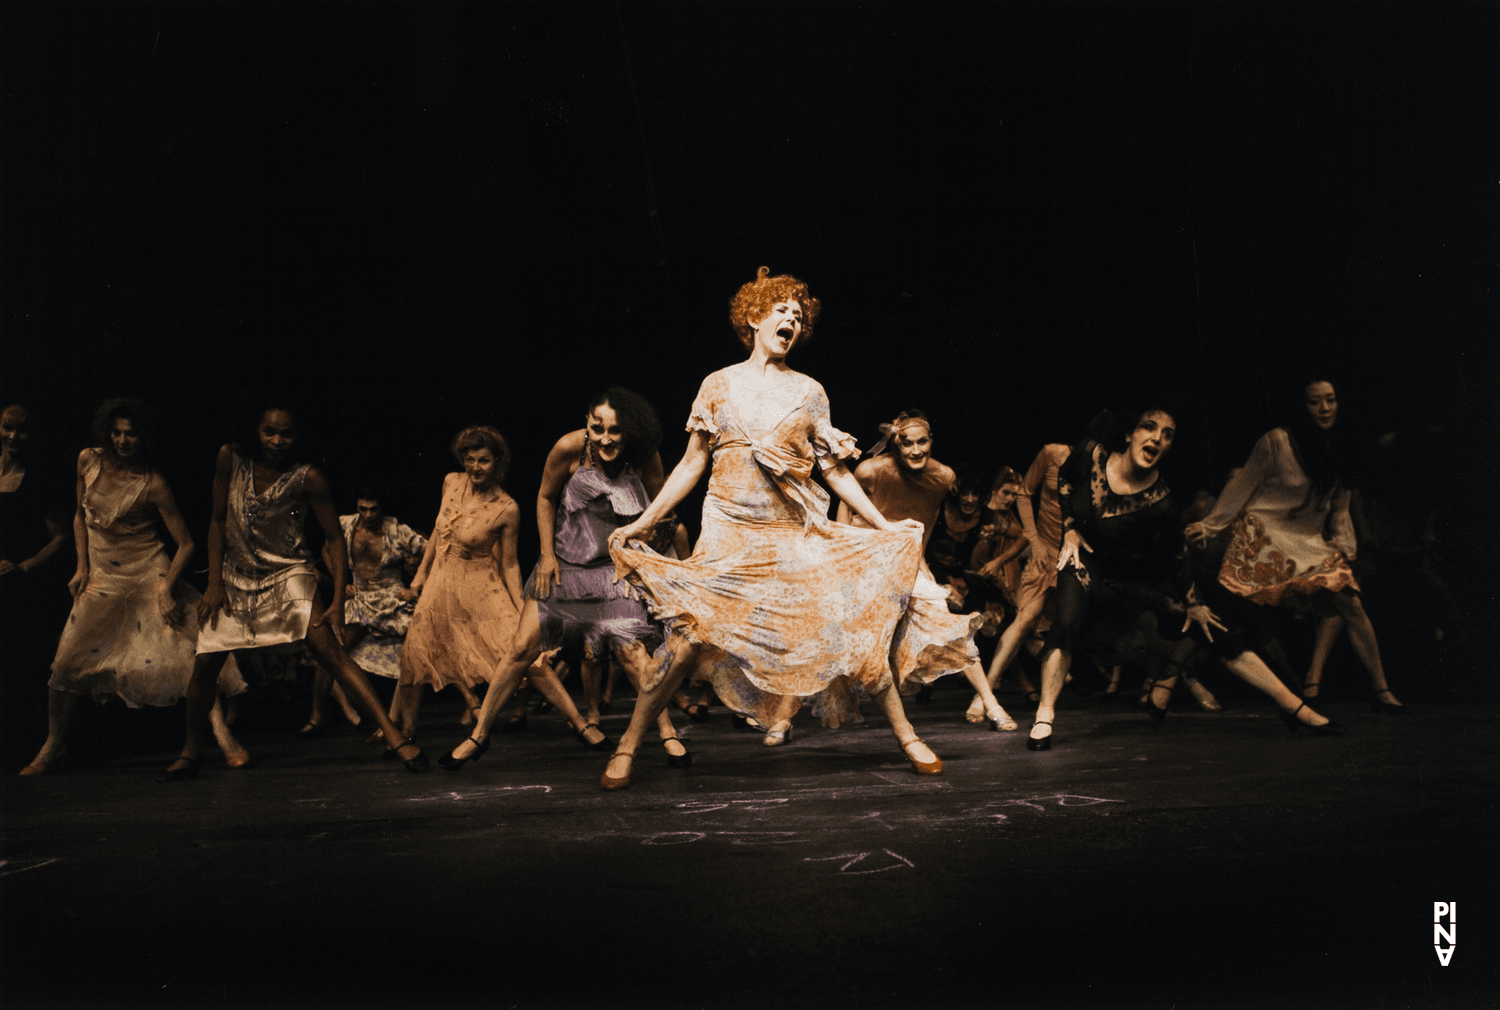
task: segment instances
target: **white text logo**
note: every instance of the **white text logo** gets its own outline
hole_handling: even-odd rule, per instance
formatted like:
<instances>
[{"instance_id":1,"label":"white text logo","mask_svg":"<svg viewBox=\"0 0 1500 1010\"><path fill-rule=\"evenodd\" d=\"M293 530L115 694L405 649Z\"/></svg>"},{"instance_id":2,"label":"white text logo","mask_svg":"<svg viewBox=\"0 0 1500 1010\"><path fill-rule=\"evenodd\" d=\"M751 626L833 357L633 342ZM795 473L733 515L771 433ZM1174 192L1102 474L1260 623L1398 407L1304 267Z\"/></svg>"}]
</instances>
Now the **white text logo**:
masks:
<instances>
[{"instance_id":1,"label":"white text logo","mask_svg":"<svg viewBox=\"0 0 1500 1010\"><path fill-rule=\"evenodd\" d=\"M1438 957L1442 966L1447 966L1456 948L1456 902L1434 902L1434 946ZM1448 920L1445 927L1444 919Z\"/></svg>"}]
</instances>

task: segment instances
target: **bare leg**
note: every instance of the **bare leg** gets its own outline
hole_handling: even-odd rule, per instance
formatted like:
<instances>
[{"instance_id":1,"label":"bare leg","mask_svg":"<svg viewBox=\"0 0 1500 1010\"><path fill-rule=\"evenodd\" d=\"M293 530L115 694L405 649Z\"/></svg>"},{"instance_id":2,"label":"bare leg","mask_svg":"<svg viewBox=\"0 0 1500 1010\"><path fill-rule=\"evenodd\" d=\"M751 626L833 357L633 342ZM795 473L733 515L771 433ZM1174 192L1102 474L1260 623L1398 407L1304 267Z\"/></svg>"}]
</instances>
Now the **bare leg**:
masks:
<instances>
[{"instance_id":1,"label":"bare leg","mask_svg":"<svg viewBox=\"0 0 1500 1010\"><path fill-rule=\"evenodd\" d=\"M979 663L975 662L964 669L963 674L975 689L977 701L981 704L983 717L988 719L996 730L1013 731L1019 727L998 703Z\"/></svg>"},{"instance_id":2,"label":"bare leg","mask_svg":"<svg viewBox=\"0 0 1500 1010\"><path fill-rule=\"evenodd\" d=\"M581 662L580 675L587 712L586 723L598 725L601 715L600 701L601 673L599 661L586 655Z\"/></svg>"},{"instance_id":3,"label":"bare leg","mask_svg":"<svg viewBox=\"0 0 1500 1010\"><path fill-rule=\"evenodd\" d=\"M772 722L763 741L767 746L776 746L782 744L790 737L793 717L801 708L803 701L802 697L791 695L782 695L779 699L773 712Z\"/></svg>"},{"instance_id":4,"label":"bare leg","mask_svg":"<svg viewBox=\"0 0 1500 1010\"><path fill-rule=\"evenodd\" d=\"M1316 712L1281 682L1259 656L1247 650L1235 658L1223 661L1225 666L1241 679L1267 694L1283 711L1296 714L1299 721L1310 726L1320 726L1330 721Z\"/></svg>"},{"instance_id":5,"label":"bare leg","mask_svg":"<svg viewBox=\"0 0 1500 1010\"><path fill-rule=\"evenodd\" d=\"M634 642L614 650L614 658L640 697L643 693L643 685L649 677L650 656L640 642ZM687 753L685 746L679 741L677 733L670 719L665 705L656 717L658 733L668 754L673 757L680 758ZM674 691L671 697L676 697L679 692ZM638 696L637 707L641 703Z\"/></svg>"},{"instance_id":6,"label":"bare leg","mask_svg":"<svg viewBox=\"0 0 1500 1010\"><path fill-rule=\"evenodd\" d=\"M397 739L409 739L414 735L418 716L423 697L423 685L412 683L399 683L390 706L389 721L396 726L398 733ZM383 727L379 732L386 740L390 739Z\"/></svg>"},{"instance_id":7,"label":"bare leg","mask_svg":"<svg viewBox=\"0 0 1500 1010\"><path fill-rule=\"evenodd\" d=\"M247 750L233 736L224 716L224 704L222 694L216 693L210 716L210 724L216 741L225 757L227 765L232 768L243 768L250 765L250 758Z\"/></svg>"},{"instance_id":8,"label":"bare leg","mask_svg":"<svg viewBox=\"0 0 1500 1010\"><path fill-rule=\"evenodd\" d=\"M1358 595L1342 592L1334 596L1334 604L1348 629L1351 644L1369 674L1372 686L1378 699L1383 695L1385 704L1401 707L1402 703L1390 692L1383 667L1374 629Z\"/></svg>"},{"instance_id":9,"label":"bare leg","mask_svg":"<svg viewBox=\"0 0 1500 1010\"><path fill-rule=\"evenodd\" d=\"M673 654L668 668L658 680L641 694L634 708L629 725L622 735L601 779L601 786L607 789L628 787L633 758L647 727L663 711L667 702L686 676L698 653L697 647L679 638L673 645Z\"/></svg>"},{"instance_id":10,"label":"bare leg","mask_svg":"<svg viewBox=\"0 0 1500 1010\"><path fill-rule=\"evenodd\" d=\"M1336 615L1323 618L1319 621L1311 660L1305 680L1303 696L1307 698L1321 698L1320 686L1326 662L1339 635L1344 630L1344 619Z\"/></svg>"},{"instance_id":11,"label":"bare leg","mask_svg":"<svg viewBox=\"0 0 1500 1010\"><path fill-rule=\"evenodd\" d=\"M348 657L328 626L311 628L304 642L315 660L330 670L354 703L378 723L389 744L394 744L398 756L404 761L414 760L421 756L421 751L402 731L385 712L364 671ZM415 711L411 715L414 725Z\"/></svg>"},{"instance_id":12,"label":"bare leg","mask_svg":"<svg viewBox=\"0 0 1500 1010\"><path fill-rule=\"evenodd\" d=\"M1052 723L1055 717L1055 703L1061 691L1072 657L1061 649L1054 649L1044 657L1042 665L1042 681L1039 702L1033 727L1029 734L1029 739L1034 741L1049 740L1052 734Z\"/></svg>"},{"instance_id":13,"label":"bare leg","mask_svg":"<svg viewBox=\"0 0 1500 1010\"><path fill-rule=\"evenodd\" d=\"M607 664L608 666L601 702L602 710L608 712L611 708L621 670L620 664Z\"/></svg>"},{"instance_id":14,"label":"bare leg","mask_svg":"<svg viewBox=\"0 0 1500 1010\"><path fill-rule=\"evenodd\" d=\"M186 691L186 732L184 745L177 760L169 767L168 774L195 768L210 735L210 714L218 695L217 678L230 653L226 652L198 654Z\"/></svg>"},{"instance_id":15,"label":"bare leg","mask_svg":"<svg viewBox=\"0 0 1500 1010\"><path fill-rule=\"evenodd\" d=\"M48 734L41 749L31 763L21 770L20 775L27 776L43 774L52 763L65 752L64 738L79 696L54 689L49 689L48 710Z\"/></svg>"},{"instance_id":16,"label":"bare leg","mask_svg":"<svg viewBox=\"0 0 1500 1010\"><path fill-rule=\"evenodd\" d=\"M919 774L940 774L943 766L941 760L916 734L905 714L899 693L892 686L871 696L886 716L902 750Z\"/></svg>"},{"instance_id":17,"label":"bare leg","mask_svg":"<svg viewBox=\"0 0 1500 1010\"><path fill-rule=\"evenodd\" d=\"M552 665L544 659L540 659L529 668L527 676L530 682L559 712L586 743L595 743L605 737L595 724L589 732L585 733L586 721L579 712ZM589 739L590 733L598 735L593 741Z\"/></svg>"},{"instance_id":18,"label":"bare leg","mask_svg":"<svg viewBox=\"0 0 1500 1010\"><path fill-rule=\"evenodd\" d=\"M362 721L362 717L349 701L342 688L330 678L330 694L339 706L344 717L352 726L358 727Z\"/></svg>"},{"instance_id":19,"label":"bare leg","mask_svg":"<svg viewBox=\"0 0 1500 1010\"><path fill-rule=\"evenodd\" d=\"M535 600L528 600L523 609L518 629L508 656L497 666L492 676L475 724L469 738L453 750L451 757L455 760L467 760L487 740L494 722L528 670L541 654L539 621Z\"/></svg>"},{"instance_id":20,"label":"bare leg","mask_svg":"<svg viewBox=\"0 0 1500 1010\"><path fill-rule=\"evenodd\" d=\"M311 713L301 732L307 734L323 724L326 718L325 711L325 704L334 684L334 678L320 666L315 666L312 689L312 704Z\"/></svg>"},{"instance_id":21,"label":"bare leg","mask_svg":"<svg viewBox=\"0 0 1500 1010\"><path fill-rule=\"evenodd\" d=\"M479 699L473 690L464 684L460 683L455 685L464 699L466 710L460 721L460 725L468 725L473 721L480 704Z\"/></svg>"}]
</instances>

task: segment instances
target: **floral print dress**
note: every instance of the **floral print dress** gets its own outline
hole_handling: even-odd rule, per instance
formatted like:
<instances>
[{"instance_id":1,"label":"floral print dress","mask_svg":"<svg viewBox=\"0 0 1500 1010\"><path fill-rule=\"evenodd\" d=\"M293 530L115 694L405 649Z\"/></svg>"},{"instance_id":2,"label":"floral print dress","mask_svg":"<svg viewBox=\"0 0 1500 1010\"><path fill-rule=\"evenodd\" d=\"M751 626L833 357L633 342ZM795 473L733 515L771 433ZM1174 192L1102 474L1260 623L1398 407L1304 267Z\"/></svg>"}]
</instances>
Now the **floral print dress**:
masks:
<instances>
[{"instance_id":1,"label":"floral print dress","mask_svg":"<svg viewBox=\"0 0 1500 1010\"><path fill-rule=\"evenodd\" d=\"M837 682L852 682L874 693L892 685L891 646L921 559L921 531L888 532L834 523L827 518L829 496L811 477L814 461L851 458L858 454L852 437L830 425L827 395L815 380L796 374L801 393L780 419L760 428L746 421L729 368L704 379L686 427L711 439L712 471L703 507L702 532L692 556L680 562L658 554L636 541L611 547L617 572L646 594L653 613L672 635L707 647L700 660L724 703L769 725L780 696L818 697ZM847 709L842 706L824 716L834 726ZM665 649L657 653L663 669Z\"/></svg>"}]
</instances>

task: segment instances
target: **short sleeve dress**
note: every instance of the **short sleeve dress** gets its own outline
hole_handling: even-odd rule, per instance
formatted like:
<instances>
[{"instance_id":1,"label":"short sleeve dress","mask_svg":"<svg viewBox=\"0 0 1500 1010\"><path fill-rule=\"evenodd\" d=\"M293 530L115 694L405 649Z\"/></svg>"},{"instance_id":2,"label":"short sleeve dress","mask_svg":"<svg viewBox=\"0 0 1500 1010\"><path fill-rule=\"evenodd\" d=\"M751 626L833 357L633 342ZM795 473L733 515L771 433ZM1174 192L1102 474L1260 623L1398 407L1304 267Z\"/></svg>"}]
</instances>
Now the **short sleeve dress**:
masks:
<instances>
[{"instance_id":1,"label":"short sleeve dress","mask_svg":"<svg viewBox=\"0 0 1500 1010\"><path fill-rule=\"evenodd\" d=\"M519 624L519 612L498 571L493 554L502 515L518 506L503 490L487 500L470 494L466 474L452 473L445 477L441 509L435 526L436 554L410 625L402 651L400 683L405 684L431 684L436 690L456 682L472 687L489 681L494 669L510 648Z\"/></svg>"},{"instance_id":2,"label":"short sleeve dress","mask_svg":"<svg viewBox=\"0 0 1500 1010\"><path fill-rule=\"evenodd\" d=\"M1057 583L1057 559L1063 532L1063 523L1058 494L1058 481L1060 466L1067 456L1067 447L1059 445L1047 445L1034 459L1023 480L1024 493L1036 495L1035 515L1033 521L1036 538L1032 552L1022 573L1016 600L1017 608L1023 610L1045 596Z\"/></svg>"},{"instance_id":3,"label":"short sleeve dress","mask_svg":"<svg viewBox=\"0 0 1500 1010\"><path fill-rule=\"evenodd\" d=\"M49 688L71 694L90 695L101 701L114 694L131 707L172 705L185 694L195 661L200 594L185 582L177 581L172 592L185 611L182 626L173 629L164 622L155 596L170 567L170 559L156 531L157 509L147 500L150 487L162 478L153 472L104 474L101 450L92 449L84 463L82 505L87 535L89 581L76 597L54 659ZM244 691L245 685L232 656L219 674L219 686L227 695Z\"/></svg>"},{"instance_id":4,"label":"short sleeve dress","mask_svg":"<svg viewBox=\"0 0 1500 1010\"><path fill-rule=\"evenodd\" d=\"M890 652L895 629L904 612L920 561L921 531L888 532L834 523L827 518L829 496L812 478L813 463L820 457L849 458L857 454L852 437L831 426L827 396L819 383L799 374L800 395L782 417L763 429L750 426L736 400L729 368L707 376L695 398L687 428L710 438L712 469L702 514L702 532L692 556L682 561L663 557L636 541L611 547L617 572L645 593L653 614L676 636L707 646L702 660L718 694L729 707L770 724L779 696L817 697L842 678L875 692L891 685ZM837 714L824 717L836 725Z\"/></svg>"}]
</instances>

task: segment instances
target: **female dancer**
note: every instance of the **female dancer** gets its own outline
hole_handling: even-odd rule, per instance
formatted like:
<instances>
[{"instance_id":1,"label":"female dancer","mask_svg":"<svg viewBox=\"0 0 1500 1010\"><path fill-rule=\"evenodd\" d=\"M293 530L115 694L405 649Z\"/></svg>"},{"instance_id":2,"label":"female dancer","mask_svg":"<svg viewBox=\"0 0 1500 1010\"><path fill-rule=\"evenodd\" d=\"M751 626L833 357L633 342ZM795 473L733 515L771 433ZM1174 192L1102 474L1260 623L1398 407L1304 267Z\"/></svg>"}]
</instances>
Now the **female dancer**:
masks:
<instances>
[{"instance_id":1,"label":"female dancer","mask_svg":"<svg viewBox=\"0 0 1500 1010\"><path fill-rule=\"evenodd\" d=\"M979 540L970 559L970 567L990 583L1010 606L1016 608L1022 573L1020 555L1027 546L1024 524L1017 513L1016 505L1022 494L1022 477L1009 467L1002 467L992 482L990 496L985 504L988 521L981 527Z\"/></svg>"},{"instance_id":2,"label":"female dancer","mask_svg":"<svg viewBox=\"0 0 1500 1010\"><path fill-rule=\"evenodd\" d=\"M60 640L49 681L48 736L37 756L19 773L24 776L45 774L64 751L64 737L79 695L91 695L101 701L113 693L130 707L174 705L185 692L194 664L199 593L180 578L195 548L166 482L151 464L152 430L146 406L134 398L105 400L96 414L92 428L99 447L82 450L77 462L76 509L73 524L79 564L68 586L75 602ZM217 696L211 712L212 730L231 768L248 766L250 756L229 732ZM232 660L219 675L220 691L234 695L246 687ZM154 527L159 519L178 546L170 561Z\"/></svg>"},{"instance_id":3,"label":"female dancer","mask_svg":"<svg viewBox=\"0 0 1500 1010\"><path fill-rule=\"evenodd\" d=\"M786 356L799 341L810 337L821 307L801 281L760 268L755 282L744 285L730 303L730 323L750 354L747 361L713 373L704 380L690 413L688 449L649 509L609 538L617 570L649 594L653 612L670 630L665 656L637 703L632 719L600 783L606 790L628 787L633 757L646 727L695 664L710 663L716 691L726 705L778 731L788 725L788 701L820 694L839 676L860 683L883 708L902 748L919 773L938 774L943 765L909 725L889 669L891 643L921 560L921 525L913 520L890 523L873 506L842 460L858 454L852 438L830 425L827 395L817 382L787 367ZM696 552L683 562L662 557L637 542L696 486L711 460L712 470ZM873 528L858 529L827 520L828 496L810 477L816 460L831 488Z\"/></svg>"},{"instance_id":4,"label":"female dancer","mask_svg":"<svg viewBox=\"0 0 1500 1010\"><path fill-rule=\"evenodd\" d=\"M1154 408L1138 414L1121 452L1112 452L1090 439L1073 450L1059 472L1059 495L1064 533L1058 557L1057 616L1044 647L1042 695L1027 749L1044 751L1050 747L1057 699L1072 655L1080 643L1090 610L1097 608L1099 617L1124 621L1113 630L1124 633L1148 610L1157 614L1159 637L1186 646L1182 634L1195 624L1210 645L1224 626L1209 608L1200 603L1188 569L1179 512L1158 469L1175 438L1176 422L1168 412ZM1231 671L1276 699L1291 730L1304 723L1329 735L1341 730L1303 704L1237 638L1220 638L1219 654ZM1175 671L1155 681L1147 710L1158 721L1164 717L1180 658L1175 649L1167 662ZM1164 692L1161 705L1155 704L1156 691Z\"/></svg>"},{"instance_id":5,"label":"female dancer","mask_svg":"<svg viewBox=\"0 0 1500 1010\"><path fill-rule=\"evenodd\" d=\"M1244 468L1224 487L1211 514L1187 529L1188 538L1197 547L1232 525L1231 538L1219 576L1220 583L1236 594L1263 605L1308 605L1320 613L1337 615L1348 629L1355 652L1368 671L1373 691L1372 712L1399 715L1407 711L1388 686L1373 627L1363 605L1350 561L1355 552L1355 537L1349 513L1349 448L1333 433L1339 407L1333 384L1315 380L1302 388L1302 407L1291 424L1271 430L1258 441ZM1310 677L1303 697L1316 697L1316 682Z\"/></svg>"},{"instance_id":6,"label":"female dancer","mask_svg":"<svg viewBox=\"0 0 1500 1010\"><path fill-rule=\"evenodd\" d=\"M410 772L426 771L427 759L413 743L398 736L363 671L345 654L342 645L347 560L327 480L317 468L295 462L292 453L300 434L297 415L282 401L272 400L254 413L254 430L239 443L222 445L217 458L208 541L209 569L207 590L199 606L200 629L193 674L187 690L187 737L180 756L159 779L170 783L197 776L219 673L232 651L282 646L303 642L318 664L332 672L344 688L395 744L394 751ZM325 609L319 598L312 556L304 541L304 521L311 510L334 553L332 598Z\"/></svg>"},{"instance_id":7,"label":"female dancer","mask_svg":"<svg viewBox=\"0 0 1500 1010\"><path fill-rule=\"evenodd\" d=\"M522 598L518 557L519 511L514 500L500 486L510 464L510 450L499 432L488 426L473 426L456 434L450 450L463 471L444 478L441 508L410 589L419 596L402 651L400 681L392 707L393 715L406 739L413 737L424 683L438 690L456 684L470 710L479 708L473 688L487 680L490 671L513 644Z\"/></svg>"},{"instance_id":8,"label":"female dancer","mask_svg":"<svg viewBox=\"0 0 1500 1010\"><path fill-rule=\"evenodd\" d=\"M597 679L598 661L610 650L638 689L645 678L649 659L644 643L660 637L643 604L616 582L608 553L608 536L630 518L639 516L662 486L663 468L657 448L661 438L660 423L648 402L629 390L614 386L594 398L588 406L585 428L565 434L550 451L538 496L537 513L543 553L528 583L520 630L507 659L496 668L473 734L439 763L452 771L485 754L493 721L530 666L532 680L572 724L580 740L589 748L606 749L610 742L595 723L585 721L549 669L535 664L542 651L580 643L595 665L587 675ZM659 713L658 726L670 766L685 766L692 761L664 712ZM660 532L669 540L678 525L674 516L662 521Z\"/></svg>"},{"instance_id":9,"label":"female dancer","mask_svg":"<svg viewBox=\"0 0 1500 1010\"><path fill-rule=\"evenodd\" d=\"M1021 483L1021 493L1016 499L1016 508L1031 551L1016 596L1016 617L1003 633L988 672L988 681L993 691L998 689L1002 677L1041 618L1057 579L1057 556L1063 533L1061 508L1057 491L1059 469L1070 453L1070 447L1062 444L1046 444L1034 459ZM968 718L976 722L983 717L983 700L977 694L969 707ZM1032 502L1033 495L1038 499L1034 510Z\"/></svg>"}]
</instances>

